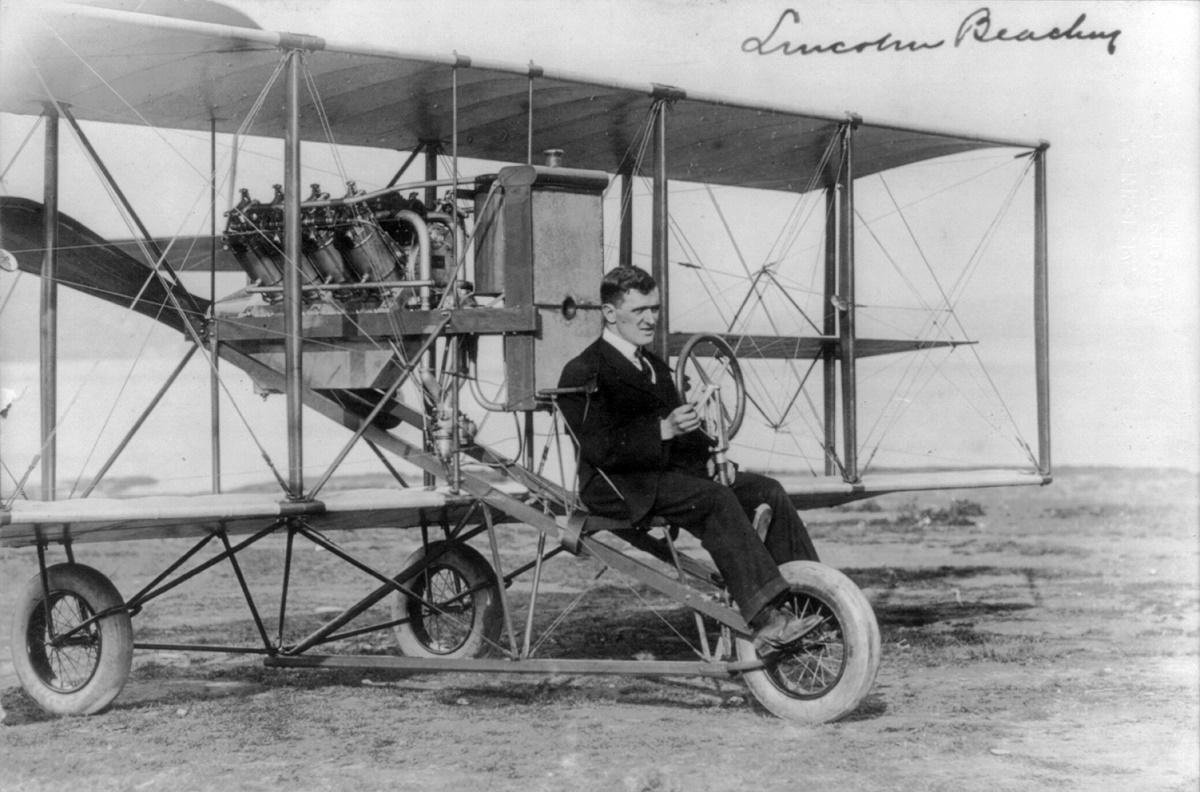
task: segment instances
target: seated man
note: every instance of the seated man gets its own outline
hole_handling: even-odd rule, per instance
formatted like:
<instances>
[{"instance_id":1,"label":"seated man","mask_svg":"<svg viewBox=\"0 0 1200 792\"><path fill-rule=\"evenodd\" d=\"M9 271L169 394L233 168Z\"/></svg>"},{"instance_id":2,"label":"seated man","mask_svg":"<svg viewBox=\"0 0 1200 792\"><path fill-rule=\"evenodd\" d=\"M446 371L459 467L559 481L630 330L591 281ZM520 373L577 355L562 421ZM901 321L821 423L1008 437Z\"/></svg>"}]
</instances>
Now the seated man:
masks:
<instances>
[{"instance_id":1,"label":"seated man","mask_svg":"<svg viewBox=\"0 0 1200 792\"><path fill-rule=\"evenodd\" d=\"M592 391L560 396L560 408L580 450L579 485L581 499L594 513L640 524L657 515L695 535L714 561L735 603L755 632L755 644L761 656L771 655L813 629L821 620L816 615L800 619L777 606L789 587L778 571L778 564L793 560L818 560L805 526L779 483L768 477L739 471L731 487L715 482L706 471L711 447L694 405L681 403L667 363L643 347L652 341L661 308L654 277L637 267L620 267L607 273L601 283L601 309L605 326L601 337L565 366L558 386L565 389L593 385ZM750 515L764 502L774 511L764 542L753 529Z\"/></svg>"}]
</instances>

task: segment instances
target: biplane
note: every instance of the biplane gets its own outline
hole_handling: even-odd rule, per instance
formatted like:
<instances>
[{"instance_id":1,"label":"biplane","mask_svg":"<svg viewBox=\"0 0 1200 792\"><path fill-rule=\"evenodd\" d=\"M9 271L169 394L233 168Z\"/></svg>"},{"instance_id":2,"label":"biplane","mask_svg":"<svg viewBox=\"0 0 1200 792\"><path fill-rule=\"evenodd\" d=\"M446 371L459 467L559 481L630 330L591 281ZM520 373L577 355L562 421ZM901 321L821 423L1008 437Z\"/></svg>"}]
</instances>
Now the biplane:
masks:
<instances>
[{"instance_id":1,"label":"biplane","mask_svg":"<svg viewBox=\"0 0 1200 792\"><path fill-rule=\"evenodd\" d=\"M671 526L632 525L587 514L573 491L574 449L555 407L561 366L600 333L599 278L615 264L644 266L655 275L666 305L653 345L674 364L685 398L700 405L718 454L779 475L797 509L834 506L891 492L1047 484L1050 480L1045 143L874 121L857 115L602 78L544 67L260 28L248 15L215 1L4 5L0 111L38 119L44 142L44 194L0 198L5 269L39 277L40 433L36 455L7 463L0 545L35 548L38 569L16 603L12 639L15 668L28 695L50 713L94 713L110 705L128 679L134 649L255 653L270 667L739 677L772 713L804 722L834 721L856 710L873 685L882 647L868 598L842 572L810 561L783 568L797 613L821 615L822 625L779 656L760 658L713 565L678 548ZM180 335L188 351L89 481L65 498L57 484L57 292L62 286L137 313ZM544 563L559 555L586 556L693 611L698 635L692 660L548 658L535 628ZM212 459L208 492L102 498L102 480L188 364L207 367L210 380ZM167 237L142 222L132 186L117 183L88 132L97 124L131 125L211 136L213 156L198 197L206 224ZM949 466L926 449L959 435L946 393L1000 390L983 366L987 346L967 332L967 306L988 316L1017 291L1024 304L989 327L1019 339L1033 391L976 411L990 428L1007 418L1037 436L1005 431L1007 456L998 464ZM157 599L221 563L238 579L261 646L136 642L132 618ZM235 404L254 395L273 394L286 423L286 460L276 461L253 439L274 491L226 491L221 474L221 414L247 425ZM316 628L298 633L288 618L296 544L316 545L371 588ZM59 140L64 131L77 142L133 233L110 240L59 208ZM134 593L122 595L103 573L81 562L90 542L185 539L188 549ZM925 182L934 164L950 170L934 193L1004 185L980 237L964 241L963 215L994 204L951 196L951 208L928 209L900 187L909 171ZM311 184L301 156L317 147L368 147L403 159L402 165ZM422 547L404 562L354 555L332 538L341 530L419 529ZM284 557L275 625L254 596L239 557L273 540ZM275 141L280 171L264 183L240 183L236 154L251 138ZM374 487L332 486L347 456L367 448L393 483ZM905 465L879 437L905 415L936 415L930 439L895 443L921 463ZM536 550L523 564L501 563L500 537L515 522L537 530ZM373 632L395 633L396 653L364 655L336 651L346 638ZM229 295L187 286L195 273L245 273L244 285ZM344 429L336 449L305 444L305 423L316 415ZM1031 230L1008 231L1008 209L1022 202ZM516 578L528 581L525 625L517 621ZM975 371L966 386L949 385L948 364ZM233 392L230 368L248 374L254 392ZM883 250L889 230L907 245L902 255ZM702 253L700 244L727 236L720 253ZM983 255L998 245L1000 265Z\"/></svg>"}]
</instances>

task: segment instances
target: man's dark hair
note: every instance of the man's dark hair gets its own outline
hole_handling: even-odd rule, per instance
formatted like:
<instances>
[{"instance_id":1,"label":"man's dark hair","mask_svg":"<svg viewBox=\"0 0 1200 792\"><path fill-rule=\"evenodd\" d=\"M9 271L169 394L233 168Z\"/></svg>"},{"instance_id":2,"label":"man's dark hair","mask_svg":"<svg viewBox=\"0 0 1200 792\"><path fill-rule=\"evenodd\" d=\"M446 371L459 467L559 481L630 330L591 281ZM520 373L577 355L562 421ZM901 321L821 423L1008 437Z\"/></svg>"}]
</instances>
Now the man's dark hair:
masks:
<instances>
[{"instance_id":1,"label":"man's dark hair","mask_svg":"<svg viewBox=\"0 0 1200 792\"><path fill-rule=\"evenodd\" d=\"M642 294L648 294L655 289L657 285L652 275L647 271L638 267L630 266L620 266L605 274L601 283L600 294L601 304L610 304L617 306L621 303L628 292L635 290Z\"/></svg>"}]
</instances>

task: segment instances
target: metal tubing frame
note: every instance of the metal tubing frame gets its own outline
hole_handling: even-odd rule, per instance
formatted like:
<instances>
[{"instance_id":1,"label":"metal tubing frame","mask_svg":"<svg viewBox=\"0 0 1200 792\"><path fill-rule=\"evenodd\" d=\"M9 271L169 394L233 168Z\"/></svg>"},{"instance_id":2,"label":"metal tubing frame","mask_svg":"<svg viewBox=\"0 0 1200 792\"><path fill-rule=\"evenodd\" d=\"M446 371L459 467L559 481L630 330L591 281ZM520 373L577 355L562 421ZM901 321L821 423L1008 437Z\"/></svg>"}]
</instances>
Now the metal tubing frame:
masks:
<instances>
[{"instance_id":1,"label":"metal tubing frame","mask_svg":"<svg viewBox=\"0 0 1200 792\"><path fill-rule=\"evenodd\" d=\"M420 359L426 350L431 350L436 340L451 320L453 315L450 311L446 311L436 327L432 329L417 351L412 355L412 362L405 366L400 374L389 388L379 399L376 404L315 485L309 495L311 500L327 482L374 420L383 410L387 403L413 372L419 364ZM302 405L303 401L298 382L295 393L297 402ZM457 425L455 425L455 434L457 434Z\"/></svg>"},{"instance_id":2,"label":"metal tubing frame","mask_svg":"<svg viewBox=\"0 0 1200 792\"><path fill-rule=\"evenodd\" d=\"M289 523L285 549L285 557L278 620L277 646L283 646L288 597L289 593L293 558L294 543L296 531L294 526Z\"/></svg>"},{"instance_id":3,"label":"metal tubing frame","mask_svg":"<svg viewBox=\"0 0 1200 792\"><path fill-rule=\"evenodd\" d=\"M538 542L534 564L534 573L522 645L519 657L523 659L528 658L531 652L531 642L536 608L541 579L542 567L545 556L546 533L538 532Z\"/></svg>"},{"instance_id":4,"label":"metal tubing frame","mask_svg":"<svg viewBox=\"0 0 1200 792\"><path fill-rule=\"evenodd\" d=\"M267 667L292 668L353 668L436 672L441 671L498 673L575 674L602 674L642 676L696 676L725 678L766 667L762 660L736 661L696 661L632 660L528 659L516 660L491 658L447 660L436 658L381 656L274 656L263 659Z\"/></svg>"},{"instance_id":5,"label":"metal tubing frame","mask_svg":"<svg viewBox=\"0 0 1200 792\"><path fill-rule=\"evenodd\" d=\"M418 596L403 585L443 554L439 553L424 558L423 563L389 580L384 574L355 558L313 529L298 523L289 523L281 598L278 616L278 641L273 644L267 634L266 626L236 558L237 553L280 529L284 521L278 520L235 546L231 545L226 534L218 532L205 536L128 600L124 606L97 614L58 639L65 639L116 610L124 610L134 616L148 602L159 597L226 560L230 561L263 643L262 648L148 643L134 643L137 649L177 650L276 655L302 652L313 646L385 629L405 623L406 618L335 634L336 630L356 618L393 591L398 591L434 609L439 606ZM387 582L296 646L286 647L283 642L286 625L286 613L295 535L300 535L344 561L374 577ZM225 547L219 554L173 579L166 586L158 586L217 537ZM504 580L505 584L534 566L532 560ZM459 541L466 541L485 530L481 527L457 537ZM45 589L44 543L38 545ZM459 594L456 600L474 593L479 589L472 589ZM545 556L551 557L559 552L557 548ZM466 522L472 512L467 512L461 523Z\"/></svg>"},{"instance_id":6,"label":"metal tubing frame","mask_svg":"<svg viewBox=\"0 0 1200 792\"><path fill-rule=\"evenodd\" d=\"M377 579L382 585L355 604L346 609L337 617L294 645L280 648L282 652L289 655L300 655L311 647L337 639L333 634L341 627L348 623L393 592L399 593L421 602L427 602L405 585L431 563L437 560L448 549L449 545L434 557L426 557L421 565L405 570L391 578L352 556L308 526L298 525L295 531L302 536L348 564Z\"/></svg>"},{"instance_id":7,"label":"metal tubing frame","mask_svg":"<svg viewBox=\"0 0 1200 792\"><path fill-rule=\"evenodd\" d=\"M219 533L227 548L222 553L181 575L165 585L150 591L153 586L168 577L212 539L213 535L206 537L177 560L149 584L123 604L97 613L74 627L71 631L61 636L56 636L56 640L66 639L115 612L127 612L132 616L139 612L145 603L166 593L228 558L232 559L234 555L278 529L279 520L235 546L231 547L224 533ZM38 544L43 587L48 593L44 560L44 542ZM257 615L252 596L243 583L243 592L252 611ZM265 644L268 651L274 651L268 640ZM214 647L212 651L226 651Z\"/></svg>"},{"instance_id":8,"label":"metal tubing frame","mask_svg":"<svg viewBox=\"0 0 1200 792\"><path fill-rule=\"evenodd\" d=\"M683 585L652 568L590 537L584 537L581 542L584 548L608 565L639 580L666 595L742 633L748 633L748 627L739 613L731 608L707 601L698 590ZM360 416L351 413L310 388L305 387L303 393L310 406L327 417L348 427L363 428L364 437L428 473L442 470L442 461L428 451L423 451L401 438L372 425ZM557 539L561 530L552 517L520 500L497 489L475 475L463 473L463 490L516 521L527 524ZM252 365L251 359L236 355L240 366L248 366L247 370L268 385L279 381L279 374L264 366Z\"/></svg>"},{"instance_id":9,"label":"metal tubing frame","mask_svg":"<svg viewBox=\"0 0 1200 792\"><path fill-rule=\"evenodd\" d=\"M138 603L139 610L140 604L148 601L147 594L194 556L215 538L215 534L209 534L198 542L140 590L128 601Z\"/></svg>"},{"instance_id":10,"label":"metal tubing frame","mask_svg":"<svg viewBox=\"0 0 1200 792\"><path fill-rule=\"evenodd\" d=\"M705 660L713 660L713 655L709 643L704 621L702 616L698 611L693 611L694 618L701 647L701 657ZM678 551L671 536L670 529L664 531L665 541L669 549L672 562L676 569L680 583L687 585L687 574L684 569L681 560L681 555Z\"/></svg>"},{"instance_id":11,"label":"metal tubing frame","mask_svg":"<svg viewBox=\"0 0 1200 792\"><path fill-rule=\"evenodd\" d=\"M238 544L227 548L226 550L176 578L169 583L151 591L151 586L163 580L210 540L212 536L207 537L163 573L152 583L126 602L126 606L131 612L142 607L145 603L157 598L218 564L232 554L238 553L280 529L282 521L277 519L265 528L260 530Z\"/></svg>"},{"instance_id":12,"label":"metal tubing frame","mask_svg":"<svg viewBox=\"0 0 1200 792\"><path fill-rule=\"evenodd\" d=\"M388 584L378 588L339 615L333 628L324 627L287 651L299 653L313 646L325 644L402 625L411 622L408 618L395 619L341 632L333 631L348 624L395 589L394 585ZM444 608L487 588L486 582L462 591L451 598L435 604L405 589L402 593L432 610L439 611L445 615ZM443 550L435 555L422 559L422 564L414 569L411 574L404 576L406 581L427 568L429 564L441 557L447 550ZM534 567L535 562L530 562L504 578L504 584L508 585L516 577ZM469 532L460 540L449 540L464 542L486 529L480 527ZM428 546L428 536L423 536L423 546ZM546 557L551 558L557 552L551 551ZM356 565L347 554L345 560ZM378 576L383 574L371 571L372 575ZM502 650L500 646L493 643L494 648ZM396 581L400 579L398 575L391 580ZM309 642L316 635L316 640Z\"/></svg>"},{"instance_id":13,"label":"metal tubing frame","mask_svg":"<svg viewBox=\"0 0 1200 792\"><path fill-rule=\"evenodd\" d=\"M39 576L41 583L43 597L42 602L44 620L51 639L55 641L58 637L54 628L50 603L50 594L46 561L46 542L38 542L36 546L39 565Z\"/></svg>"},{"instance_id":14,"label":"metal tubing frame","mask_svg":"<svg viewBox=\"0 0 1200 792\"><path fill-rule=\"evenodd\" d=\"M417 146L414 147L407 158L386 186L388 188L393 187L406 171L423 149L424 145L424 141L419 141Z\"/></svg>"},{"instance_id":15,"label":"metal tubing frame","mask_svg":"<svg viewBox=\"0 0 1200 792\"><path fill-rule=\"evenodd\" d=\"M221 532L219 536L246 602L259 633L264 646L270 650L271 645L267 630L247 584L242 570L225 532Z\"/></svg>"},{"instance_id":16,"label":"metal tubing frame","mask_svg":"<svg viewBox=\"0 0 1200 792\"><path fill-rule=\"evenodd\" d=\"M360 291L379 290L395 288L413 288L434 286L438 283L431 279L417 279L415 280L375 281L348 283L312 283L302 284L302 291L340 291L349 290ZM286 286L250 286L245 288L246 293L277 293L286 292Z\"/></svg>"},{"instance_id":17,"label":"metal tubing frame","mask_svg":"<svg viewBox=\"0 0 1200 792\"><path fill-rule=\"evenodd\" d=\"M507 594L507 585L499 588L500 601L505 626L509 639L510 656L519 656L520 652L517 643L517 636L514 630L512 613ZM495 528L490 507L486 503L482 506L487 531L493 566L496 573L502 576L503 572Z\"/></svg>"}]
</instances>

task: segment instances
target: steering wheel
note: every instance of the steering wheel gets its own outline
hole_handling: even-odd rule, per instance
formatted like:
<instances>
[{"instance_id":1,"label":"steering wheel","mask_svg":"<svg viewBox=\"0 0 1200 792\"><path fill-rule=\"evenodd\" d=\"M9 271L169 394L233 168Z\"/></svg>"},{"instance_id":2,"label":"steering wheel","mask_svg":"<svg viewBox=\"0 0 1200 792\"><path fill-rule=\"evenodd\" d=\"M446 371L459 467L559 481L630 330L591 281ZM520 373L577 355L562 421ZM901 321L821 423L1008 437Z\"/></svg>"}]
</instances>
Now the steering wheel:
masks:
<instances>
[{"instance_id":1,"label":"steering wheel","mask_svg":"<svg viewBox=\"0 0 1200 792\"><path fill-rule=\"evenodd\" d=\"M713 334L696 334L689 338L680 351L675 372L675 385L682 401L696 403L705 431L715 438L721 429L713 424L718 420L724 422L724 435L727 440L733 438L741 426L745 411L746 393L743 376L733 350L723 337Z\"/></svg>"}]
</instances>

